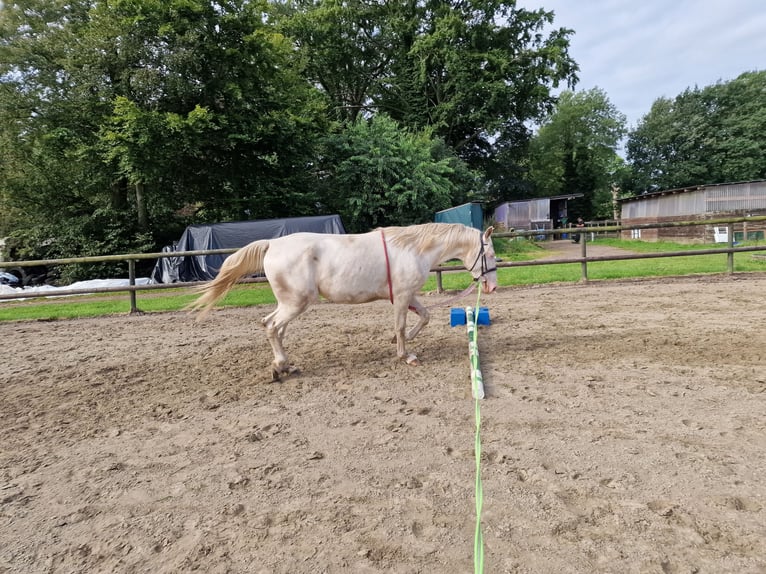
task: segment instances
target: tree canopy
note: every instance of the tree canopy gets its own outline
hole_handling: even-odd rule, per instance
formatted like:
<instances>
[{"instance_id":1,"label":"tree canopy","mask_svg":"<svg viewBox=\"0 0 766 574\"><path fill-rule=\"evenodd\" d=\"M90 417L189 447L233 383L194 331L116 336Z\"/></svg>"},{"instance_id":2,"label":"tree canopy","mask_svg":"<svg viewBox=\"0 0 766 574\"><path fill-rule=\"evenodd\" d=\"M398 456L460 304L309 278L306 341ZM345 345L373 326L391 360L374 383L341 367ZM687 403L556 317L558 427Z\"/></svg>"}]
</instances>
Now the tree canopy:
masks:
<instances>
[{"instance_id":1,"label":"tree canopy","mask_svg":"<svg viewBox=\"0 0 766 574\"><path fill-rule=\"evenodd\" d=\"M536 195L547 196L580 193L584 197L572 203L571 217L582 216L586 218L611 217L611 189L619 180L623 164L617 153L620 143L626 132L626 118L609 100L605 92L598 88L575 93L568 91L561 94L557 107L539 129L530 146L529 175Z\"/></svg>"},{"instance_id":2,"label":"tree canopy","mask_svg":"<svg viewBox=\"0 0 766 574\"><path fill-rule=\"evenodd\" d=\"M0 7L0 202L0 236L11 236L17 254L51 257L156 248L174 238L187 223L309 214L330 207L344 213L350 228L428 220L435 211L467 197L485 198L494 174L506 172L495 149L505 149L505 161L519 158L530 135L525 123L540 117L556 104L550 88L575 81L576 65L568 55L568 29L542 30L553 22L552 12L519 9L512 0L370 2L231 0L22 0ZM360 185L364 171L387 166Z\"/></svg>"},{"instance_id":3,"label":"tree canopy","mask_svg":"<svg viewBox=\"0 0 766 574\"><path fill-rule=\"evenodd\" d=\"M487 176L495 192L502 193L504 178L491 179L496 173L507 170L506 162L520 159L529 138L528 122L539 120L552 110L556 100L550 89L576 83L577 66L568 53L570 30L558 27L545 31L554 21L554 13L541 9L532 11L517 7L515 1L502 0L377 2L310 0L287 1L281 22L286 34L294 37L306 61L305 75L326 94L335 118L352 121L360 115L386 114L408 129L429 128L473 168Z\"/></svg>"},{"instance_id":4,"label":"tree canopy","mask_svg":"<svg viewBox=\"0 0 766 574\"><path fill-rule=\"evenodd\" d=\"M404 131L391 119L384 115L376 115L369 121L357 121L342 132L328 137L326 143L329 161L324 167L322 184L329 210L340 214L351 231L365 231L378 226L415 224L431 220L435 211L445 209L469 197L475 177L448 147L430 137L429 133Z\"/></svg>"},{"instance_id":5,"label":"tree canopy","mask_svg":"<svg viewBox=\"0 0 766 574\"><path fill-rule=\"evenodd\" d=\"M673 99L659 98L654 102L650 111L629 135L627 147L627 157L632 167L632 191L636 193L658 189L670 189L695 185L753 180L766 178L766 71L744 73L732 81L718 83L702 88L687 89Z\"/></svg>"},{"instance_id":6,"label":"tree canopy","mask_svg":"<svg viewBox=\"0 0 766 574\"><path fill-rule=\"evenodd\" d=\"M313 188L306 167L314 158L313 144L326 125L321 98L301 75L293 45L264 20L267 4L242 0L216 4L200 0L114 0L109 2L28 0L4 6L0 15L3 40L0 49L0 112L6 121L0 129L5 170L2 176L3 201L25 220L7 221L3 231L17 237L19 245L45 245L39 256L62 256L150 247L176 237L188 220L178 214L190 214L210 220L279 216L289 204L299 216L311 210Z\"/></svg>"},{"instance_id":7,"label":"tree canopy","mask_svg":"<svg viewBox=\"0 0 766 574\"><path fill-rule=\"evenodd\" d=\"M502 200L583 192L582 216L610 216L611 185L617 183L627 192L766 177L766 72L748 72L733 81L685 91L674 99L660 98L627 138L627 164L615 152L625 136L625 120L601 89L573 93L579 68L568 52L572 30L556 27L553 11L521 9L514 0L403 0L399 2L318 0L23 0L0 4L0 237L7 237L14 258L40 258L154 250L177 238L186 224L338 212L350 230L431 220L437 210L471 200L484 201L490 209Z\"/></svg>"}]
</instances>

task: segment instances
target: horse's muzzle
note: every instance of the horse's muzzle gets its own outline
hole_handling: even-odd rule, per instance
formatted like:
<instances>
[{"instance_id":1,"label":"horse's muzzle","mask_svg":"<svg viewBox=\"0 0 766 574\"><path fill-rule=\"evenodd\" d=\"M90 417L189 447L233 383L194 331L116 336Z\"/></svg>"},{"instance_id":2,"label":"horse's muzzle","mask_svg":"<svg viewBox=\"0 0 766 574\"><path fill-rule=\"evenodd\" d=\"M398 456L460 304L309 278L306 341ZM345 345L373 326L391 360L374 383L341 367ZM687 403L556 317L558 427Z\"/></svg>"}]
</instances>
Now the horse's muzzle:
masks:
<instances>
[{"instance_id":1,"label":"horse's muzzle","mask_svg":"<svg viewBox=\"0 0 766 574\"><path fill-rule=\"evenodd\" d=\"M497 282L484 276L482 279L482 289L485 294L493 293L497 287Z\"/></svg>"}]
</instances>

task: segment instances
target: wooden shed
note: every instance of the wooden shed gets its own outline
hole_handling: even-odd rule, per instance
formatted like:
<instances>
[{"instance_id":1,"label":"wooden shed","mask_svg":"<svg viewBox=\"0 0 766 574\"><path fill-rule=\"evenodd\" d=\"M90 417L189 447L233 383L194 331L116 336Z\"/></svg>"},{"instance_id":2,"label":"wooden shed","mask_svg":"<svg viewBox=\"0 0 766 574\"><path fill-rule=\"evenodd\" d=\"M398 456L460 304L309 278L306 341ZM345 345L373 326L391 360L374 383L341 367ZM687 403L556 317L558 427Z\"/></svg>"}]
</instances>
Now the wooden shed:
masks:
<instances>
[{"instance_id":1,"label":"wooden shed","mask_svg":"<svg viewBox=\"0 0 766 574\"><path fill-rule=\"evenodd\" d=\"M620 200L621 208L621 222L623 226L680 221L712 220L730 217L741 217L766 214L766 179L748 182L706 185L648 193L635 197ZM691 226L623 231L622 238L638 238L649 241L665 240L686 243L722 242L721 230L712 225ZM763 240L766 227L764 222L734 224L734 237L735 241L750 240Z\"/></svg>"},{"instance_id":2,"label":"wooden shed","mask_svg":"<svg viewBox=\"0 0 766 574\"><path fill-rule=\"evenodd\" d=\"M568 201L584 196L582 193L512 201L501 204L495 209L493 217L496 225L502 229L519 231L536 230L545 230L568 227L569 223Z\"/></svg>"}]
</instances>

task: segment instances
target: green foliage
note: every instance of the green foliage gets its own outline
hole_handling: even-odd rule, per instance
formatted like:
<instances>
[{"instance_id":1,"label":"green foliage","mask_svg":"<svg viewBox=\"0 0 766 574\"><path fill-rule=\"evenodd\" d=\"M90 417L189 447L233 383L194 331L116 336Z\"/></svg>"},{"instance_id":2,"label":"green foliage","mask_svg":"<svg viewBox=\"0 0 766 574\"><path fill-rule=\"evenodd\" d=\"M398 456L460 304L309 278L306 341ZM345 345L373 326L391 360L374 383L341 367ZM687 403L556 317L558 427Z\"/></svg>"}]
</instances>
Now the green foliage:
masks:
<instances>
[{"instance_id":1,"label":"green foliage","mask_svg":"<svg viewBox=\"0 0 766 574\"><path fill-rule=\"evenodd\" d=\"M525 123L543 116L556 101L549 89L563 83L575 84L577 66L568 55L570 29L543 30L553 22L553 13L542 10L530 11L516 6L516 2L497 0L414 2L337 2L333 0L298 0L282 3L278 21L285 33L292 37L305 61L306 78L320 87L329 100L333 116L341 122L354 121L360 115L387 114L401 125L416 131L428 127L487 181L482 191L492 198L520 185L520 173L513 165L519 162L530 135Z\"/></svg>"},{"instance_id":2,"label":"green foliage","mask_svg":"<svg viewBox=\"0 0 766 574\"><path fill-rule=\"evenodd\" d=\"M341 132L326 139L326 146L323 187L325 194L324 200L329 210L339 213L349 231L366 231L377 226L414 224L432 220L434 212L452 206L453 198L466 194L460 185L471 178L469 172L448 150L426 132L413 132L400 129L394 120L379 114L370 120L359 120Z\"/></svg>"},{"instance_id":3,"label":"green foliage","mask_svg":"<svg viewBox=\"0 0 766 574\"><path fill-rule=\"evenodd\" d=\"M637 193L662 189L670 189L696 185L761 179L766 178L766 71L744 73L734 80L702 88L688 89L673 99L659 98L654 102L650 111L629 135L627 148L633 171L633 179L628 190Z\"/></svg>"},{"instance_id":4,"label":"green foliage","mask_svg":"<svg viewBox=\"0 0 766 574\"><path fill-rule=\"evenodd\" d=\"M552 12L524 10L507 1L376 3L299 0L284 2L241 0L213 3L206 0L23 0L2 6L0 20L0 236L13 235L16 252L36 258L162 247L189 223L312 214L318 211L340 211L351 230L431 220L434 211L493 194L501 187L517 183L521 173L515 166L529 135L524 123L547 111L554 100L549 90L560 82L574 82L576 66L567 54L570 30L543 31L553 20Z\"/></svg>"},{"instance_id":5,"label":"green foliage","mask_svg":"<svg viewBox=\"0 0 766 574\"><path fill-rule=\"evenodd\" d=\"M553 12L520 8L512 0L373 2L322 0L166 0L20 0L0 7L0 237L9 237L13 257L47 258L160 249L191 223L304 215L337 211L351 231L432 220L434 211L469 201L482 200L490 207L500 200L583 192L586 201L572 203L576 215L610 218L613 185L629 191L766 177L766 72L748 72L732 82L686 91L674 100L660 99L629 138L629 154L635 168L632 175L614 151L624 132L624 119L599 89L553 96L555 87L576 84L577 65L568 54L571 30L553 27ZM63 279L83 278L90 273L123 273L123 268L65 270ZM545 120L533 142L528 124Z\"/></svg>"},{"instance_id":6,"label":"green foliage","mask_svg":"<svg viewBox=\"0 0 766 574\"><path fill-rule=\"evenodd\" d=\"M373 100L378 89L378 83L389 75L389 64L396 40L392 33L390 15L396 8L396 3L374 2L351 2L295 0L275 3L275 20L282 31L294 41L303 62L303 72L309 80L319 86L329 102L329 111L333 118L342 123L353 123L361 114L373 111Z\"/></svg>"},{"instance_id":7,"label":"green foliage","mask_svg":"<svg viewBox=\"0 0 766 574\"><path fill-rule=\"evenodd\" d=\"M540 128L530 146L529 172L536 194L543 197L573 193L582 193L585 197L572 201L570 218L581 216L587 219L612 216L611 186L619 180L619 173L623 168L617 150L621 139L624 135L626 119L610 102L603 90L596 88L583 92L563 92L554 111Z\"/></svg>"},{"instance_id":8,"label":"green foliage","mask_svg":"<svg viewBox=\"0 0 766 574\"><path fill-rule=\"evenodd\" d=\"M130 89L115 98L106 128L101 130L103 155L118 173L133 181L145 183L152 194L149 200L176 209L193 204L204 221L283 216L289 207L299 214L312 210L313 202L309 177L299 168L311 162L314 142L322 124L323 107L315 91L301 78L298 61L290 43L267 22L268 3L239 1L218 6L199 0L165 3L125 2L104 6L105 19L117 23L119 38L129 34L136 47L125 73Z\"/></svg>"},{"instance_id":9,"label":"green foliage","mask_svg":"<svg viewBox=\"0 0 766 574\"><path fill-rule=\"evenodd\" d=\"M66 244L90 254L107 250L125 252L138 245L156 248L195 220L219 220L311 214L317 204L309 166L315 154L315 143L325 124L322 98L300 75L300 62L291 44L268 23L268 3L239 0L216 6L204 0L138 0L58 2L27 0L4 6L0 14L0 150L0 202L0 235L13 234L19 248L41 259L53 244ZM96 221L108 210L111 225L90 225L80 222Z\"/></svg>"},{"instance_id":10,"label":"green foliage","mask_svg":"<svg viewBox=\"0 0 766 574\"><path fill-rule=\"evenodd\" d=\"M140 231L136 226L126 228L121 214L106 207L81 216L71 216L67 219L68 225L62 228L54 222L48 225L42 223L15 231L8 236L7 241L13 259L55 259L91 256L116 253L135 253L149 251L153 248L153 241L151 236ZM64 284L96 277L115 277L127 275L127 262L105 262L97 264L69 264L50 268L47 282Z\"/></svg>"},{"instance_id":11,"label":"green foliage","mask_svg":"<svg viewBox=\"0 0 766 574\"><path fill-rule=\"evenodd\" d=\"M553 13L541 10L531 11L517 7L515 2L492 0L477 0L470 2L440 2L412 3L400 11L394 21L398 35L402 40L392 58L394 81L387 84L381 92L380 107L407 125L417 127L429 125L473 167L483 170L495 160L495 150L524 147L528 134L524 122L539 118L549 110L555 101L549 90L562 82L575 83L577 66L567 54L571 30L555 29L545 35L542 30L553 22Z\"/></svg>"}]
</instances>

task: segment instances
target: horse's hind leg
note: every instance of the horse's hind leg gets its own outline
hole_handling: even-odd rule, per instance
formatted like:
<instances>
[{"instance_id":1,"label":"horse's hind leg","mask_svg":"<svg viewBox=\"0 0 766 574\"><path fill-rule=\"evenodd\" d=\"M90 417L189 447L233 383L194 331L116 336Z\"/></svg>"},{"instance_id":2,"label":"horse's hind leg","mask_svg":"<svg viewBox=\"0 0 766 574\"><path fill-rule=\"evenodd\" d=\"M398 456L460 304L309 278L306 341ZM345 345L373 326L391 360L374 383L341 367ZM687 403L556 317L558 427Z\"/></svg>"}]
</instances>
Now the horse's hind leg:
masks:
<instances>
[{"instance_id":1,"label":"horse's hind leg","mask_svg":"<svg viewBox=\"0 0 766 574\"><path fill-rule=\"evenodd\" d=\"M430 313L414 296L410 302L409 310L415 312L418 316L418 321L409 331L406 336L406 341L412 340L428 323L430 319Z\"/></svg>"},{"instance_id":2,"label":"horse's hind leg","mask_svg":"<svg viewBox=\"0 0 766 574\"><path fill-rule=\"evenodd\" d=\"M301 305L287 305L280 302L277 309L262 319L262 322L266 329L267 337L274 353L274 360L272 363L272 381L279 381L283 375L295 373L298 369L288 364L288 358L283 346L282 342L286 329L287 324L294 318L303 312L309 304L307 302Z\"/></svg>"}]
</instances>

